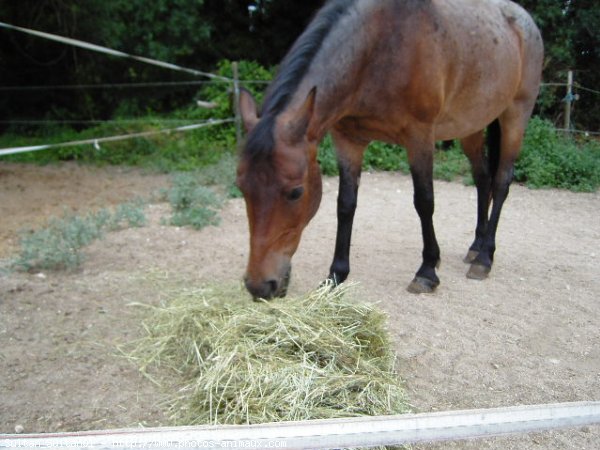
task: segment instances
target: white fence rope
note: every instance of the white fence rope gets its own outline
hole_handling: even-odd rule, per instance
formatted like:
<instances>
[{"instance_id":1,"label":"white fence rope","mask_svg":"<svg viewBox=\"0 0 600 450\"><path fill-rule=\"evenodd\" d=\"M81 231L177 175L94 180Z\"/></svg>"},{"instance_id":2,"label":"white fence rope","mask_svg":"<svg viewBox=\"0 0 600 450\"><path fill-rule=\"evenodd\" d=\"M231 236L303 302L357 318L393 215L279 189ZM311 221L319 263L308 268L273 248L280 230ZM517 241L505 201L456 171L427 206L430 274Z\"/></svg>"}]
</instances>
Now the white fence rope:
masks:
<instances>
[{"instance_id":1,"label":"white fence rope","mask_svg":"<svg viewBox=\"0 0 600 450\"><path fill-rule=\"evenodd\" d=\"M208 81L203 80L187 81L168 81L160 82L116 83L83 84L77 85L48 85L26 86L19 86L15 85L9 86L0 86L0 91L56 90L73 90L96 89L112 89L137 88L190 86L199 85L203 85L211 83L215 81L225 83L232 83L234 80L227 78ZM243 84L262 84L266 85L272 82L268 80L238 80ZM565 87L569 84L564 83L542 83L541 87ZM595 93L599 92L575 83L572 87Z\"/></svg>"},{"instance_id":2,"label":"white fence rope","mask_svg":"<svg viewBox=\"0 0 600 450\"><path fill-rule=\"evenodd\" d=\"M163 87L167 88L176 87L201 86L216 82L228 84L232 84L233 80L225 79L185 81L144 82L118 83L78 84L80 85L51 85L19 86L15 85L7 86L0 86L0 91L28 91L51 90L81 90L104 89L143 89L155 87ZM256 85L267 85L272 82L268 80L239 80L239 83L247 85L253 84Z\"/></svg>"},{"instance_id":3,"label":"white fence rope","mask_svg":"<svg viewBox=\"0 0 600 450\"><path fill-rule=\"evenodd\" d=\"M557 128L556 127L556 131L560 132L569 133L582 134L587 137L588 136L596 136L600 135L600 132L596 131L590 131L573 129Z\"/></svg>"},{"instance_id":4,"label":"white fence rope","mask_svg":"<svg viewBox=\"0 0 600 450\"><path fill-rule=\"evenodd\" d=\"M98 45L75 39L30 29L0 22L0 27L24 33L69 45L118 57L128 58L148 64L208 78L212 80L230 83L234 84L235 80L225 77L145 57L130 54ZM182 82L158 83L150 83L126 84L128 83L70 86L54 86L55 89L88 89L114 87L121 88L138 86L139 87L148 87L166 85L200 84L205 82ZM38 146L22 147L0 150L0 156L9 154L48 149L59 145L51 145L49 146ZM0 86L0 91L9 90L36 90L50 88L42 86L21 87L17 86ZM598 135L598 132L563 129L558 129L561 131L579 133L586 135ZM574 84L573 87L600 95L599 91ZM551 83L541 83L541 87L562 86L568 86L564 83ZM68 143L60 146L78 145L90 143L86 141L80 141L73 143ZM242 83L268 83L261 80L247 80ZM102 140L93 140L91 143L96 144ZM167 130L158 132L169 132Z\"/></svg>"},{"instance_id":5,"label":"white fence rope","mask_svg":"<svg viewBox=\"0 0 600 450\"><path fill-rule=\"evenodd\" d=\"M167 129L149 131L115 136L95 138L68 142L17 147L0 149L0 156L45 150L60 147L70 147L84 145L93 145L98 147L99 143L121 141L136 138L148 137L161 134L168 134L176 132L183 132L190 131L210 126L228 123L233 123L235 119L227 119L223 120L210 120L206 122Z\"/></svg>"},{"instance_id":6,"label":"white fence rope","mask_svg":"<svg viewBox=\"0 0 600 450\"><path fill-rule=\"evenodd\" d=\"M382 446L424 442L444 441L522 433L561 428L578 427L600 423L600 402L569 403L420 414L277 423L271 424L239 426L212 426L101 431L23 435L0 435L0 449L68 448L82 450L145 448L150 449L183 448L190 449L221 448L248 448L323 449Z\"/></svg>"},{"instance_id":7,"label":"white fence rope","mask_svg":"<svg viewBox=\"0 0 600 450\"><path fill-rule=\"evenodd\" d=\"M0 120L0 124L5 125L49 125L72 124L87 124L91 125L106 124L120 125L129 124L151 124L155 122L158 122L162 124L189 124L192 119L170 119L147 117L148 118L128 119L109 119L105 120L99 119L96 120L76 119L57 120L51 119L42 120L28 119Z\"/></svg>"},{"instance_id":8,"label":"white fence rope","mask_svg":"<svg viewBox=\"0 0 600 450\"><path fill-rule=\"evenodd\" d=\"M184 67L178 65L140 56L133 55L106 47L93 44L79 40L16 26L2 22L0 22L0 27L36 36L42 38L85 49L118 57L128 58L148 64L173 70L192 74L197 76L201 76L230 82L234 81L228 78Z\"/></svg>"},{"instance_id":9,"label":"white fence rope","mask_svg":"<svg viewBox=\"0 0 600 450\"><path fill-rule=\"evenodd\" d=\"M104 89L144 89L156 87L161 87L170 88L175 87L202 86L216 82L231 84L229 80L218 80L203 80L164 82L159 81L155 82L108 83L86 84L56 85L44 85L22 86L13 85L7 86L0 86L0 91L5 92L19 91L62 90L81 90Z\"/></svg>"}]
</instances>

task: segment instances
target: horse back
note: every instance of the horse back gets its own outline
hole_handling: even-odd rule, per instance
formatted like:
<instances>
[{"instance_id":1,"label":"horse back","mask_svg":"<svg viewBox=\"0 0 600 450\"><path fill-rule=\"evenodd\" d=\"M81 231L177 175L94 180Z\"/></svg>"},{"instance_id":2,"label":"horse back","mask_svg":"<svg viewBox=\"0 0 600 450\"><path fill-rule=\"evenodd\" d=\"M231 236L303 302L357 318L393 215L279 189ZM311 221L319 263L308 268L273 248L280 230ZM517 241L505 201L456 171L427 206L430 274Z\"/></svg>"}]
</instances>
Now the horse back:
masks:
<instances>
[{"instance_id":1,"label":"horse back","mask_svg":"<svg viewBox=\"0 0 600 450\"><path fill-rule=\"evenodd\" d=\"M350 104L345 105L342 127L366 135L366 139L376 139L404 143L406 131L418 123L435 127L437 139L448 139L466 136L483 128L497 117L518 96L536 97L540 79L543 51L540 34L531 17L519 6L509 0L362 0L356 0L361 8L360 33L354 33L361 42L347 42L354 65L347 65L342 84L354 83ZM328 61L335 61L335 55L328 55ZM346 62L351 58L346 54L343 58Z\"/></svg>"}]
</instances>

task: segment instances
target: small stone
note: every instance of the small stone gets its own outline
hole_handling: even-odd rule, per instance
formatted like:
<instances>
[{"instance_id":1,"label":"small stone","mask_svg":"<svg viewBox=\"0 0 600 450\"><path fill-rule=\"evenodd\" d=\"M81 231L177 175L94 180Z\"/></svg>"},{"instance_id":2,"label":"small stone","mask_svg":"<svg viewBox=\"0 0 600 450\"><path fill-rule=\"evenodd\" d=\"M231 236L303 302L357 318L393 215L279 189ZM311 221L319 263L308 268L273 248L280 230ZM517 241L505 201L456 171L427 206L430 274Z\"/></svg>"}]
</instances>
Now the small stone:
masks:
<instances>
[{"instance_id":1,"label":"small stone","mask_svg":"<svg viewBox=\"0 0 600 450\"><path fill-rule=\"evenodd\" d=\"M16 434L20 434L24 432L24 427L21 425L19 424L15 426L15 432Z\"/></svg>"}]
</instances>

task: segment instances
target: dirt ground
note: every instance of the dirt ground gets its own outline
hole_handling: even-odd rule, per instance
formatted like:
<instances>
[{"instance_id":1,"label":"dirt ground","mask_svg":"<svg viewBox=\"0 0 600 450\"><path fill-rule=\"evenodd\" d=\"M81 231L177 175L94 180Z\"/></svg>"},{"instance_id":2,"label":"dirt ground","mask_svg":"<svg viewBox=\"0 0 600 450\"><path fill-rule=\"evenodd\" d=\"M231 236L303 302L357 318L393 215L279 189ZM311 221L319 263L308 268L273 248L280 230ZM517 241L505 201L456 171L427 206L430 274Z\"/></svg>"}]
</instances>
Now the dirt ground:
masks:
<instances>
[{"instance_id":1,"label":"dirt ground","mask_svg":"<svg viewBox=\"0 0 600 450\"><path fill-rule=\"evenodd\" d=\"M351 280L359 282L354 294L359 299L378 303L390 315L390 325L399 358L398 367L415 410L421 412L589 400L600 400L600 269L600 194L577 194L555 190L534 191L514 185L501 220L495 266L488 281L480 282L465 279L467 266L461 261L472 239L475 221L475 189L455 183L436 182L436 229L442 253L441 284L434 295L414 296L405 290L419 264L421 248L420 227L412 205L411 179L399 174L379 173L363 175L353 243ZM86 260L82 268L74 273L0 273L0 433L12 433L19 424L27 432L49 432L168 424L160 408L161 390L139 375L136 367L118 355L117 345L139 336L142 311L129 305L133 302L156 304L169 299L175 291L209 282L238 283L244 270L248 237L243 200L232 200L222 209L222 225L198 231L161 225L161 218L168 214L168 206L152 202L147 210L151 222L147 227L111 233L85 250ZM148 198L168 181L165 176L145 175L132 169L80 167L72 164L42 167L0 163L0 259L9 258L16 248L18 229L41 225L51 214L60 215L65 207L84 211L118 203L139 195ZM327 272L334 247L336 179L325 179L322 207L306 231L294 262L291 294L297 294L317 286ZM482 440L417 446L423 449L600 449L600 426L579 429Z\"/></svg>"}]
</instances>

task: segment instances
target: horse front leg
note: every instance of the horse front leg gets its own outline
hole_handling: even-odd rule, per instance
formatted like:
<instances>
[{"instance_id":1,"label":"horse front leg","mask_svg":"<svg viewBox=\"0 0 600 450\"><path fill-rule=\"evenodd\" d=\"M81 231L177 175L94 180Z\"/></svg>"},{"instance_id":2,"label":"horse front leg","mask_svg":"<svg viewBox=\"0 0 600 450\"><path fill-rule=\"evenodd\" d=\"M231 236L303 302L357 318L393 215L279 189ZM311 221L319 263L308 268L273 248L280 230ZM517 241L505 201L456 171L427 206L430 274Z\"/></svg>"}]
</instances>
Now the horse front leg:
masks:
<instances>
[{"instance_id":1,"label":"horse front leg","mask_svg":"<svg viewBox=\"0 0 600 450\"><path fill-rule=\"evenodd\" d=\"M349 255L354 217L356 208L363 156L366 148L365 144L358 143L347 138L340 132L333 131L332 135L337 154L339 171L339 189L337 203L337 228L336 241L333 261L330 267L328 279L335 285L343 283L347 278L350 271Z\"/></svg>"},{"instance_id":2,"label":"horse front leg","mask_svg":"<svg viewBox=\"0 0 600 450\"><path fill-rule=\"evenodd\" d=\"M422 143L407 148L414 189L414 205L420 219L421 223L423 241L422 264L413 280L407 288L409 292L418 294L423 293L432 293L439 284L439 279L436 274L436 269L439 265L440 259L440 251L435 234L433 222L434 204L433 173L433 159L434 145L433 141L426 144Z\"/></svg>"}]
</instances>

